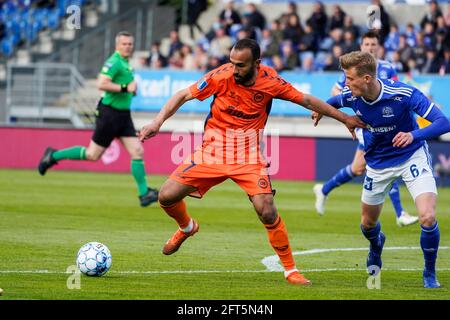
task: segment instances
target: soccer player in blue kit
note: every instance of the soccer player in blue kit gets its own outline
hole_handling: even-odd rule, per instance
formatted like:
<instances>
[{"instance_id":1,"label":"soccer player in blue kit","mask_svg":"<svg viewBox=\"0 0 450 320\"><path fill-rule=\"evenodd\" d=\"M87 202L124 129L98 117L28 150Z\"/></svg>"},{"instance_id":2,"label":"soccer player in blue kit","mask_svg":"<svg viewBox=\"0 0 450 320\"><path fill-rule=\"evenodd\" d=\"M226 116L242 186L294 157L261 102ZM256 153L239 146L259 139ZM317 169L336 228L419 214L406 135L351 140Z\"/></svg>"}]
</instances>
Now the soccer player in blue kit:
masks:
<instances>
[{"instance_id":1,"label":"soccer player in blue kit","mask_svg":"<svg viewBox=\"0 0 450 320\"><path fill-rule=\"evenodd\" d=\"M377 62L371 54L366 52L352 52L340 57L340 64L346 75L346 87L340 94L330 98L327 102L337 108L349 107L368 125L363 130L365 158L367 163L365 179L361 198L362 206L361 231L370 243L367 264L368 270L380 270L382 266L381 256L386 237L381 230L381 225L378 220L385 197L394 181L401 177L415 202L421 227L420 242L425 262L423 274L424 288L439 288L435 267L440 238L440 234L435 212L437 193L436 183L432 171L431 162L426 140L437 137L450 131L450 122L440 110L418 89L397 81L376 79ZM420 129L415 120L414 113L431 122L430 126ZM317 124L322 115L318 115L314 120Z\"/></svg>"},{"instance_id":2,"label":"soccer player in blue kit","mask_svg":"<svg viewBox=\"0 0 450 320\"><path fill-rule=\"evenodd\" d=\"M362 129L358 128L355 130L359 143L353 159L352 163L339 170L335 175L323 184L316 184L313 189L316 198L315 205L316 211L322 216L325 212L325 202L330 192L337 187L350 181L356 177L360 176L365 173L366 162L364 158L364 141L362 135ZM418 222L418 217L409 215L403 208L401 203L398 183L394 182L390 191L389 196L395 211L397 223L398 227L407 226ZM362 36L360 50L372 54L375 58L379 49L379 34L373 31L368 31ZM381 79L389 79L398 80L397 74L395 68L387 61L377 59L377 77ZM341 93L345 86L346 78L343 72L331 91L333 96ZM318 116L313 113L313 117Z\"/></svg>"}]
</instances>

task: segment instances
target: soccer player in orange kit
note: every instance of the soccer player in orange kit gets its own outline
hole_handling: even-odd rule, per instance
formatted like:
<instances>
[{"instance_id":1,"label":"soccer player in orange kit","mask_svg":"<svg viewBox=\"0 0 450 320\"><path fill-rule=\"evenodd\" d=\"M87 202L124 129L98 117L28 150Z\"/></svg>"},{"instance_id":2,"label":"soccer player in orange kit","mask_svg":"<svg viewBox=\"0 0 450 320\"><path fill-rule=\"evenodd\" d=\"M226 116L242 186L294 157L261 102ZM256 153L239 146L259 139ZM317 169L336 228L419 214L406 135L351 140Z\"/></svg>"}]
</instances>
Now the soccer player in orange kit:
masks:
<instances>
[{"instance_id":1,"label":"soccer player in orange kit","mask_svg":"<svg viewBox=\"0 0 450 320\"><path fill-rule=\"evenodd\" d=\"M178 92L168 100L155 119L140 130L138 137L143 141L156 135L163 123L179 109L186 102L195 98L201 101L211 96L215 96L211 105L211 111L206 120L202 146L191 155L171 175L161 188L159 195L160 206L177 222L179 228L163 247L163 254L170 255L177 251L183 242L198 231L199 224L188 215L184 198L189 195L200 198L212 187L230 178L246 192L267 232L269 240L285 269L284 276L291 284L310 285L311 281L305 278L296 267L289 242L287 229L275 206L273 192L268 172L268 164L261 154L260 143L273 99L277 98L290 101L334 118L345 124L354 137L354 127L363 127L364 123L355 116L349 116L313 96L299 92L292 85L281 78L272 68L260 64L260 48L253 39L241 39L233 47L230 54L230 62L210 71L195 84Z\"/></svg>"}]
</instances>

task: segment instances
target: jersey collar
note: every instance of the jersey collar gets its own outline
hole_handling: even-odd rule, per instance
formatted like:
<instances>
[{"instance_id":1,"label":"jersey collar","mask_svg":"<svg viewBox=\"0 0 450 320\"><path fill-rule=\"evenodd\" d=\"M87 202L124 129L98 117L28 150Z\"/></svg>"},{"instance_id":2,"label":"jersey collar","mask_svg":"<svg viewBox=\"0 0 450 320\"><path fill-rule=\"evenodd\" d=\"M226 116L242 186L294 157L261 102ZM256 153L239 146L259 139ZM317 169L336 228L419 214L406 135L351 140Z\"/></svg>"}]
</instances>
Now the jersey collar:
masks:
<instances>
[{"instance_id":1,"label":"jersey collar","mask_svg":"<svg viewBox=\"0 0 450 320\"><path fill-rule=\"evenodd\" d=\"M381 100L382 97L384 93L384 85L382 81L379 81L381 80L377 78L377 81L380 83L381 87L380 93L376 100L369 102L362 96L361 97L364 102L369 105L373 105Z\"/></svg>"}]
</instances>

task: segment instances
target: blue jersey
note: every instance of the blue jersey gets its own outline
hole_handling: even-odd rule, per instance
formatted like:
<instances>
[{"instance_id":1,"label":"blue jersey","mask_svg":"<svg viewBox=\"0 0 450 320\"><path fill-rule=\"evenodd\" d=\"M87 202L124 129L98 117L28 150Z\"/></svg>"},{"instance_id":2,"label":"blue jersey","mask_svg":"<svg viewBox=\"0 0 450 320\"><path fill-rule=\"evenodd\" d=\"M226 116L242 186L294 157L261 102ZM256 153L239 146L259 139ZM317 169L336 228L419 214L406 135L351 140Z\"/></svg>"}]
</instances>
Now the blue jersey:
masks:
<instances>
[{"instance_id":1,"label":"blue jersey","mask_svg":"<svg viewBox=\"0 0 450 320\"><path fill-rule=\"evenodd\" d=\"M377 65L377 77L384 80L386 79L390 79L397 80L397 74L395 69L389 62L382 60L378 60ZM342 72L342 73L335 85L341 90L345 87L346 77L344 72Z\"/></svg>"},{"instance_id":2,"label":"blue jersey","mask_svg":"<svg viewBox=\"0 0 450 320\"><path fill-rule=\"evenodd\" d=\"M381 92L377 99L371 102L367 101L362 97L354 97L348 87L343 89L342 93L329 99L327 102L336 108L347 107L352 108L355 113L367 126L363 131L365 158L367 163L371 168L378 169L382 169L395 166L403 163L408 160L417 149L423 146L426 142L420 139L414 139L412 143L404 148L394 147L392 140L398 132L410 132L418 129L414 113L426 118L434 106L424 94L417 89L401 82L390 80L384 80L378 79L381 85Z\"/></svg>"}]
</instances>

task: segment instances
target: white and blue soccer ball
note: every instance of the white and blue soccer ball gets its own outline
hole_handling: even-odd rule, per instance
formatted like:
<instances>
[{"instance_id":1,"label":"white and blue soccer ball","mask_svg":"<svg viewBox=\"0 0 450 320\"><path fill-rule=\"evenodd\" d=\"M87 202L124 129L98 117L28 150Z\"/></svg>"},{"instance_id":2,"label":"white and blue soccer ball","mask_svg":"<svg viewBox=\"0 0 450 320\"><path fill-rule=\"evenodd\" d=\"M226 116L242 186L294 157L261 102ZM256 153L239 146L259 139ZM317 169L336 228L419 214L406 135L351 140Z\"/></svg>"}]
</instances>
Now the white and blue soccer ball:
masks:
<instances>
[{"instance_id":1,"label":"white and blue soccer ball","mask_svg":"<svg viewBox=\"0 0 450 320\"><path fill-rule=\"evenodd\" d=\"M76 263L79 270L84 274L91 276L101 276L105 274L110 269L112 262L112 256L107 246L101 243L97 242L89 242L81 247L77 254Z\"/></svg>"}]
</instances>

